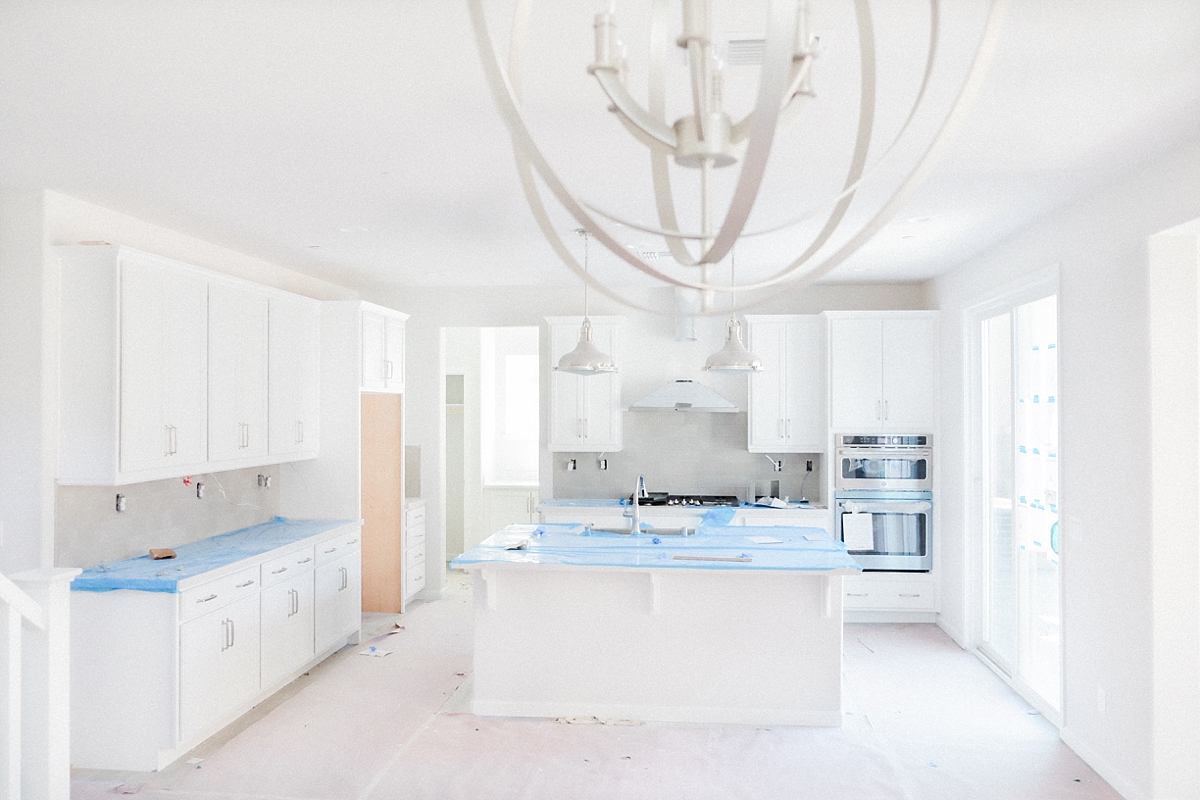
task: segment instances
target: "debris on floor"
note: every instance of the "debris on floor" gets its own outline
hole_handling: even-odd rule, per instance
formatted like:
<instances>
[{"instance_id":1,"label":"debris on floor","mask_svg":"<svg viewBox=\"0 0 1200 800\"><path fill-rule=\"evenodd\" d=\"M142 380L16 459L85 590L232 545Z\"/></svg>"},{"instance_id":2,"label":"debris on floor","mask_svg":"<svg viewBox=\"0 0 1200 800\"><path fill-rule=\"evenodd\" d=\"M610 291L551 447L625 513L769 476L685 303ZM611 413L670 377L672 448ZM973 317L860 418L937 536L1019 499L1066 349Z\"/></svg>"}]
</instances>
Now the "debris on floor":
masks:
<instances>
[{"instance_id":1,"label":"debris on floor","mask_svg":"<svg viewBox=\"0 0 1200 800\"><path fill-rule=\"evenodd\" d=\"M384 657L390 655L393 651L380 649L373 645L359 652L360 655L376 657Z\"/></svg>"},{"instance_id":2,"label":"debris on floor","mask_svg":"<svg viewBox=\"0 0 1200 800\"><path fill-rule=\"evenodd\" d=\"M139 793L145 784L135 784L123 783L114 787L113 792L117 794L130 795Z\"/></svg>"},{"instance_id":3,"label":"debris on floor","mask_svg":"<svg viewBox=\"0 0 1200 800\"><path fill-rule=\"evenodd\" d=\"M640 721L634 720L622 720L594 717L596 716L583 716L581 717L559 717L555 719L555 722L563 724L588 725L594 724L618 726L636 726L644 724Z\"/></svg>"},{"instance_id":4,"label":"debris on floor","mask_svg":"<svg viewBox=\"0 0 1200 800\"><path fill-rule=\"evenodd\" d=\"M197 765L204 761L204 759L199 757L195 757L188 759L185 763L189 765Z\"/></svg>"}]
</instances>

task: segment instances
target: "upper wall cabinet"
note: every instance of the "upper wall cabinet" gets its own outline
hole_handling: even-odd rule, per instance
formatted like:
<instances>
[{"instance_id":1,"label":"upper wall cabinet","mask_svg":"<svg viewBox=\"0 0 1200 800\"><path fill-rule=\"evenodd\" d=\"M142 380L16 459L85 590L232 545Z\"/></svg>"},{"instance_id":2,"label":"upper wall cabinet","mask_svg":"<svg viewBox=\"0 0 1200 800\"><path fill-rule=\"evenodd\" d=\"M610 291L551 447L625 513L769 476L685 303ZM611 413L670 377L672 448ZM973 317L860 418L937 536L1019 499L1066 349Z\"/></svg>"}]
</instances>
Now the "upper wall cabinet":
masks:
<instances>
[{"instance_id":1,"label":"upper wall cabinet","mask_svg":"<svg viewBox=\"0 0 1200 800\"><path fill-rule=\"evenodd\" d=\"M900 431L916 433L932 432L935 424L935 384L936 312L829 312L829 354L831 424L835 431Z\"/></svg>"},{"instance_id":2,"label":"upper wall cabinet","mask_svg":"<svg viewBox=\"0 0 1200 800\"><path fill-rule=\"evenodd\" d=\"M272 298L308 303L315 302L127 248L108 246L57 246L61 266L60 323L60 406L59 483L67 484L118 485L316 456L316 449L276 456L268 449L268 304ZM306 402L315 402L317 388L315 372ZM316 341L293 346L312 348L310 359L317 359Z\"/></svg>"},{"instance_id":3,"label":"upper wall cabinet","mask_svg":"<svg viewBox=\"0 0 1200 800\"><path fill-rule=\"evenodd\" d=\"M548 446L551 451L582 452L614 452L622 449L622 422L619 372L584 376L553 371L560 358L577 346L583 317L554 317L546 319L550 336L549 383L549 433ZM591 317L593 339L597 347L614 358L619 366L618 339L621 317Z\"/></svg>"},{"instance_id":4,"label":"upper wall cabinet","mask_svg":"<svg viewBox=\"0 0 1200 800\"><path fill-rule=\"evenodd\" d=\"M270 297L268 314L269 330L268 442L270 454L293 457L316 457L320 438L319 421L320 399L320 343L321 303L301 297Z\"/></svg>"},{"instance_id":5,"label":"upper wall cabinet","mask_svg":"<svg viewBox=\"0 0 1200 800\"><path fill-rule=\"evenodd\" d=\"M212 283L209 288L209 429L208 448L209 460L215 462L260 458L268 453L267 419L268 413L268 296L243 286Z\"/></svg>"},{"instance_id":6,"label":"upper wall cabinet","mask_svg":"<svg viewBox=\"0 0 1200 800\"><path fill-rule=\"evenodd\" d=\"M749 348L763 361L764 371L750 373L748 392L748 451L753 452L775 453L794 452L824 452L827 439L826 390L826 322L821 316L775 315L746 316L749 332Z\"/></svg>"},{"instance_id":7,"label":"upper wall cabinet","mask_svg":"<svg viewBox=\"0 0 1200 800\"><path fill-rule=\"evenodd\" d=\"M374 305L363 303L361 314L362 371L361 386L364 391L403 393L405 384L405 359L404 355L406 314Z\"/></svg>"}]
</instances>

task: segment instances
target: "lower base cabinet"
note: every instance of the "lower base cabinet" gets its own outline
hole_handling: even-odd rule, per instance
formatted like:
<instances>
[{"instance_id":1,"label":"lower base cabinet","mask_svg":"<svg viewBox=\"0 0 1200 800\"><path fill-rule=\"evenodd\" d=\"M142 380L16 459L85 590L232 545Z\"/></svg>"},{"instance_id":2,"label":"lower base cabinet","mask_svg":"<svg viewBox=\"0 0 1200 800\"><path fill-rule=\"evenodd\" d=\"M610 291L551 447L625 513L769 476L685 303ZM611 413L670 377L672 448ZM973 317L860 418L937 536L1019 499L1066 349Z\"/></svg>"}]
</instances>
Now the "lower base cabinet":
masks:
<instances>
[{"instance_id":1,"label":"lower base cabinet","mask_svg":"<svg viewBox=\"0 0 1200 800\"><path fill-rule=\"evenodd\" d=\"M347 642L357 643L361 624L361 557L359 523L354 523L221 567L179 583L179 593L125 589L71 592L71 761L76 768L139 771L162 769Z\"/></svg>"},{"instance_id":2,"label":"lower base cabinet","mask_svg":"<svg viewBox=\"0 0 1200 800\"><path fill-rule=\"evenodd\" d=\"M880 572L849 576L844 579L844 610L852 611L937 612L936 581L928 573L886 573Z\"/></svg>"},{"instance_id":3,"label":"lower base cabinet","mask_svg":"<svg viewBox=\"0 0 1200 800\"><path fill-rule=\"evenodd\" d=\"M258 693L260 681L260 596L255 594L180 625L180 737L186 740L202 732L213 723L253 698Z\"/></svg>"}]
</instances>

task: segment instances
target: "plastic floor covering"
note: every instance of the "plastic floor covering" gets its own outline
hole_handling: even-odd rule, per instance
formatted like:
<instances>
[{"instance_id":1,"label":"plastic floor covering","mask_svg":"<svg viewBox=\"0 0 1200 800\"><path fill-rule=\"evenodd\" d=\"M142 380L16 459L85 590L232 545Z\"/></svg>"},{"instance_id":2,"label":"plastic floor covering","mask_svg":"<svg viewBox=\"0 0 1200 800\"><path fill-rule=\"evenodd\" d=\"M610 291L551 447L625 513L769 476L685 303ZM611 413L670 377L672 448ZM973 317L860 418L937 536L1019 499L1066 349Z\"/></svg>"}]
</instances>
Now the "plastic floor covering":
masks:
<instances>
[{"instance_id":1,"label":"plastic floor covering","mask_svg":"<svg viewBox=\"0 0 1200 800\"><path fill-rule=\"evenodd\" d=\"M846 625L844 725L839 729L657 724L481 718L469 713L471 654L471 589L467 578L455 573L446 598L419 605L402 616L368 615L365 643L345 649L168 768L158 773L75 772L71 797L80 800L130 795L149 800L337 800L572 799L827 800L1119 800L1120 796L1062 742L1053 728L980 662L932 625ZM372 645L386 657L360 655Z\"/></svg>"}]
</instances>

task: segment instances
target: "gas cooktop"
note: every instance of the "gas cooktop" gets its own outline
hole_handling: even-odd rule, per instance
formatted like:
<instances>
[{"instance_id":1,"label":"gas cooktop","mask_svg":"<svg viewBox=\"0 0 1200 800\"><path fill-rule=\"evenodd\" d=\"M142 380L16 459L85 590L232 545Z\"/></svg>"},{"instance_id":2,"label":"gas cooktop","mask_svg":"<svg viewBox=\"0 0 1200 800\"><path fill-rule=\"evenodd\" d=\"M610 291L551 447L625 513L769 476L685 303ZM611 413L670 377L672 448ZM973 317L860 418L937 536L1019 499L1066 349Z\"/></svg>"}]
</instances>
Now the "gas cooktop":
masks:
<instances>
[{"instance_id":1,"label":"gas cooktop","mask_svg":"<svg viewBox=\"0 0 1200 800\"><path fill-rule=\"evenodd\" d=\"M703 495L672 495L665 493L652 492L640 500L639 505L644 506L676 506L699 507L735 506L741 505L740 499L735 496ZM632 496L628 499L632 503Z\"/></svg>"}]
</instances>

